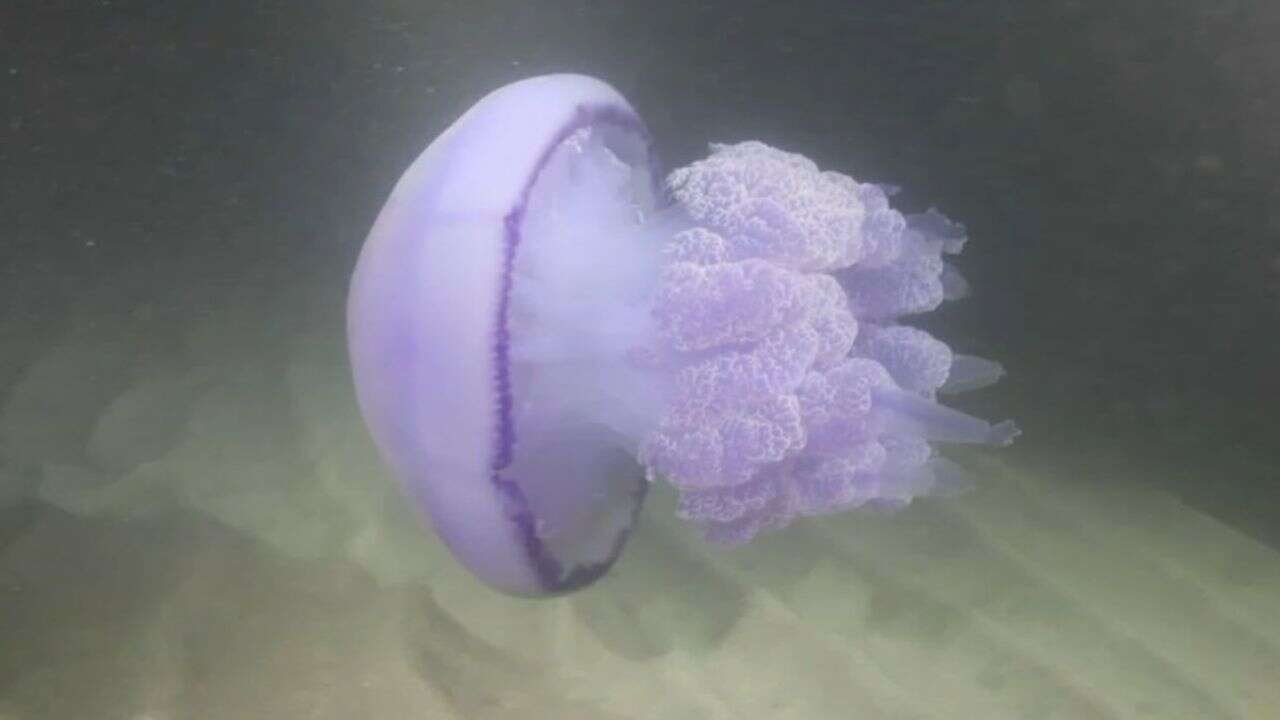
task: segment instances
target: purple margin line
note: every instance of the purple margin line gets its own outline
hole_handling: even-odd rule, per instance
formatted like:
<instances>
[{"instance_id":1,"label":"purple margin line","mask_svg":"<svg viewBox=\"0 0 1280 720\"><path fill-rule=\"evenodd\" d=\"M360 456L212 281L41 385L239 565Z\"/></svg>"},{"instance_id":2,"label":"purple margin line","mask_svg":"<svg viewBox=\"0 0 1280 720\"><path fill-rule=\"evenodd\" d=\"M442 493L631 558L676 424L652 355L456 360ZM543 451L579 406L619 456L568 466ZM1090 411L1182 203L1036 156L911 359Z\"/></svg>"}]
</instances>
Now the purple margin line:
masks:
<instances>
[{"instance_id":1,"label":"purple margin line","mask_svg":"<svg viewBox=\"0 0 1280 720\"><path fill-rule=\"evenodd\" d=\"M566 574L562 562L551 553L536 533L536 517L518 481L503 477L501 473L513 460L516 435L512 417L513 401L509 368L510 334L508 320L515 255L521 240L520 231L532 189L556 149L577 130L593 125L604 124L619 126L639 136L645 148L646 160L652 170L654 164L649 133L641 120L633 111L617 105L594 105L578 104L572 119L555 134L534 168L515 205L504 217L504 253L494 348L495 375L494 379L498 400L499 421L495 443L496 450L491 463L491 482L503 500L504 513L516 526L527 558L542 588L550 595L564 594L588 585L601 577L619 557L638 516L648 489L648 482L641 476L632 495L631 518L626 527L618 534L607 558L599 563L577 565Z\"/></svg>"}]
</instances>

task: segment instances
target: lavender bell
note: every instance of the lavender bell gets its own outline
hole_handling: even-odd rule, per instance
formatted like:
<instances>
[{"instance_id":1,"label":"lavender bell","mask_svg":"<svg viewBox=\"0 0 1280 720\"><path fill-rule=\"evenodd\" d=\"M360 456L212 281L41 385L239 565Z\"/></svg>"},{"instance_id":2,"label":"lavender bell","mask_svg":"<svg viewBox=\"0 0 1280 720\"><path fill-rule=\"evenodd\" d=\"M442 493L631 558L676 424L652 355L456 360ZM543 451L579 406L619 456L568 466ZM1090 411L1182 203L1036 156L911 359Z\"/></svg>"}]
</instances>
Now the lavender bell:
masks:
<instances>
[{"instance_id":1,"label":"lavender bell","mask_svg":"<svg viewBox=\"0 0 1280 720\"><path fill-rule=\"evenodd\" d=\"M714 541L739 544L800 517L869 506L892 507L949 487L959 471L932 451L930 441L1006 444L1018 433L1013 423L990 424L935 403L936 392L980 388L1003 373L995 362L953 354L945 344L898 321L964 293L964 282L943 260L964 246L964 230L934 211L907 217L890 208L884 191L757 142L712 146L711 156L669 175L665 194L656 187L645 126L624 98L598 79L556 74L518 82L490 93L435 140L402 177L368 236L353 278L348 305L349 346L362 413L383 455L454 555L482 580L507 593L541 596L576 589L601 576L618 557L651 480L662 477L680 490L679 513Z\"/></svg>"}]
</instances>

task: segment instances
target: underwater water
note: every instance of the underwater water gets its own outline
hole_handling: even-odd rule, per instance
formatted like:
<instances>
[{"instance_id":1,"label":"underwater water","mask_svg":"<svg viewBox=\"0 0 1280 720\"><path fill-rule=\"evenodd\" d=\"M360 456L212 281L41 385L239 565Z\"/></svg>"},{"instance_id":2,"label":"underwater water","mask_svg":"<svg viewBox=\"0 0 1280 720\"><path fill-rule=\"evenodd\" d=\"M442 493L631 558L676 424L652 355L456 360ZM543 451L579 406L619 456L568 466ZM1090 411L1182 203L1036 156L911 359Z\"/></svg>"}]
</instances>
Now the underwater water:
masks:
<instances>
[{"instance_id":1,"label":"underwater water","mask_svg":"<svg viewBox=\"0 0 1280 720\"><path fill-rule=\"evenodd\" d=\"M0 131L0 720L239 718L1058 718L1271 718L1280 716L1280 137L1280 14L1271 3L1040 2L454 2L90 3L13 0L0 7L0 81L6 101ZM524 77L567 70L605 78L644 116L665 169L704 157L707 143L760 139L861 179L903 187L895 201L917 212L934 205L969 228L970 244L956 262L973 292L920 320L960 352L999 359L1008 373L999 384L954 403L979 417L1016 419L1024 432L1011 447L947 450L977 483L956 497L922 499L895 513L854 512L798 521L729 550L710 545L676 516L677 492L656 482L623 555L604 578L572 595L536 600L507 597L476 581L420 521L376 451L356 404L344 327L349 278L369 227L406 164L484 92Z\"/></svg>"}]
</instances>

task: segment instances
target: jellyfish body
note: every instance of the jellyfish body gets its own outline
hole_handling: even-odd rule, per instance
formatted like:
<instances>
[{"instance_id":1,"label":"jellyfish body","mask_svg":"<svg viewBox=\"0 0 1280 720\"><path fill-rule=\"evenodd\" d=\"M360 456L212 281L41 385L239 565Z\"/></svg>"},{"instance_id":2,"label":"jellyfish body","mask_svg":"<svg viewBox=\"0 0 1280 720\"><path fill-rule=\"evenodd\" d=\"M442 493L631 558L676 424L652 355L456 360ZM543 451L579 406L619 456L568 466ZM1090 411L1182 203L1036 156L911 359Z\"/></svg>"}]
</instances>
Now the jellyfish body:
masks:
<instances>
[{"instance_id":1,"label":"jellyfish body","mask_svg":"<svg viewBox=\"0 0 1280 720\"><path fill-rule=\"evenodd\" d=\"M348 301L348 341L360 409L381 452L453 554L481 580L513 595L547 595L579 588L601 576L619 556L651 481L661 477L680 490L679 513L713 541L734 545L801 517L863 507L894 507L953 486L959 471L933 451L932 442L1008 443L1018 431L1010 422L992 425L936 403L936 393L977 388L1000 377L998 363L952 353L944 343L899 321L964 293L964 282L943 259L964 247L964 229L936 212L905 216L890 207L885 189L817 168L811 160L755 142L713 146L709 157L672 173L658 187L643 123L625 99L606 84L582 75L552 75L521 81L488 94L430 145L398 182L361 251Z\"/></svg>"}]
</instances>

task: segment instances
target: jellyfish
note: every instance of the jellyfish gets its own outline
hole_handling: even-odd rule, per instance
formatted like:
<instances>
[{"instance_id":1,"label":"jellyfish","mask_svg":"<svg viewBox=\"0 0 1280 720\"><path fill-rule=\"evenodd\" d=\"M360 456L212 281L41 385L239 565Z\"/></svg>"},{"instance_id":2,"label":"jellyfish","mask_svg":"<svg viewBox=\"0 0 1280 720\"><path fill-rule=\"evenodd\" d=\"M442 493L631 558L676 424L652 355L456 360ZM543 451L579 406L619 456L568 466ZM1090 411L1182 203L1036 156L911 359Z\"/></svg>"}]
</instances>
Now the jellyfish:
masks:
<instances>
[{"instance_id":1,"label":"jellyfish","mask_svg":"<svg viewBox=\"0 0 1280 720\"><path fill-rule=\"evenodd\" d=\"M551 596L584 587L604 575L621 553L651 483L667 482L679 492L677 513L710 542L733 547L802 518L861 508L892 508L957 487L964 473L934 450L941 443L1008 444L1019 431L1011 421L993 424L940 404L937 394L987 386L1004 372L997 362L953 353L944 342L902 321L966 293L965 282L946 260L965 245L965 229L936 211L905 215L890 206L891 189L821 169L810 159L754 141L710 146L709 156L659 178L645 125L630 104L608 84L584 75L558 74L517 81L483 97L430 144L397 182L362 247L350 285L347 312L348 345L359 409L383 459L453 556L486 585L517 596Z\"/></svg>"}]
</instances>

